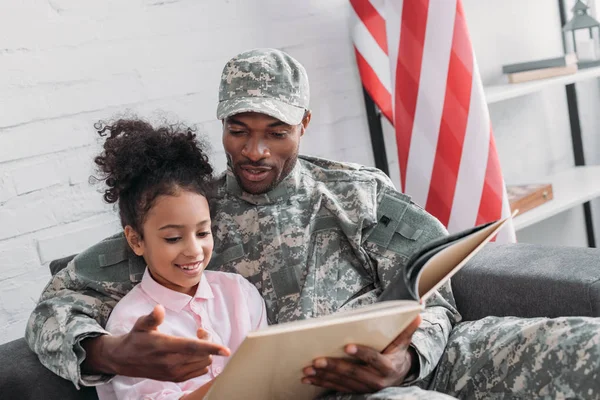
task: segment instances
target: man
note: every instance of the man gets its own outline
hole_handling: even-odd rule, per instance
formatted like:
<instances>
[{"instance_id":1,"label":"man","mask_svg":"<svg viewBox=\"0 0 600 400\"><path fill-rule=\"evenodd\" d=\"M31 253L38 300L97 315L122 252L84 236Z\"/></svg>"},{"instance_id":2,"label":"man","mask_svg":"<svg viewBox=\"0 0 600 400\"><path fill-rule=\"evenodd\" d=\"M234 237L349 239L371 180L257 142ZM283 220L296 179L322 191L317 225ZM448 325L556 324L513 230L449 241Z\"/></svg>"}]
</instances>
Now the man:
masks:
<instances>
[{"instance_id":1,"label":"man","mask_svg":"<svg viewBox=\"0 0 600 400\"><path fill-rule=\"evenodd\" d=\"M228 62L222 74L217 115L223 122L223 142L229 165L210 199L215 246L210 268L241 274L256 286L265 300L270 324L325 315L371 303L396 276L410 255L425 242L447 233L438 221L396 190L386 176L376 169L307 157L298 157L299 144L310 123L308 80L304 68L287 54L272 49L257 49L240 54ZM417 330L413 325L381 353L362 346L348 345L345 351L357 361L319 358L305 368L303 382L335 390L331 397L382 399L409 398L448 398L442 392L461 397L599 397L600 321L596 319L526 320L493 318L457 325L460 317L455 308L450 285L446 284L428 303ZM181 381L204 373L213 356L227 350L206 341L170 337L157 332L163 316L157 311L139 320L129 335L111 337L102 328L115 302L139 282L145 264L130 251L123 236L117 234L80 254L49 283L30 319L25 337L44 365L78 385L95 385L115 374ZM584 357L578 357L578 349L585 349Z\"/></svg>"}]
</instances>

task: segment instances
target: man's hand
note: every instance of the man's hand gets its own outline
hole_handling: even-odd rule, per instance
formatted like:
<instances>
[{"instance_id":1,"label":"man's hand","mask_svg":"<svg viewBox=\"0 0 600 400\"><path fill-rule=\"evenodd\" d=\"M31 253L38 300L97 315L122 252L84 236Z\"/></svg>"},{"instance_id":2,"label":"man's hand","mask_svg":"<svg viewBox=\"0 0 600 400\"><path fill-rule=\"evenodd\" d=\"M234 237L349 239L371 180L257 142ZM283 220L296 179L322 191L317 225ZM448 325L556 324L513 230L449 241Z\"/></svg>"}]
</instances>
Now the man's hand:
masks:
<instances>
[{"instance_id":1,"label":"man's hand","mask_svg":"<svg viewBox=\"0 0 600 400\"><path fill-rule=\"evenodd\" d=\"M136 377L141 377L158 380L180 382L205 374L212 362L212 355L229 356L230 352L228 348L205 340L208 335L202 329L198 329L198 339L193 339L171 336L159 332L157 328L163 322L165 313L163 306L157 305L150 314L139 318L136 322L130 333L119 336L104 335L84 340L82 344L87 354L82 369L85 373L102 373Z\"/></svg>"},{"instance_id":2,"label":"man's hand","mask_svg":"<svg viewBox=\"0 0 600 400\"><path fill-rule=\"evenodd\" d=\"M314 361L312 366L304 369L303 383L319 386L339 392L356 393L372 393L388 387L402 384L407 376L418 368L418 362L417 355L414 349L409 347L413 335L421 322L420 315L381 353L371 348L357 345L347 345L344 351L355 359L353 360L330 358L319 358Z\"/></svg>"}]
</instances>

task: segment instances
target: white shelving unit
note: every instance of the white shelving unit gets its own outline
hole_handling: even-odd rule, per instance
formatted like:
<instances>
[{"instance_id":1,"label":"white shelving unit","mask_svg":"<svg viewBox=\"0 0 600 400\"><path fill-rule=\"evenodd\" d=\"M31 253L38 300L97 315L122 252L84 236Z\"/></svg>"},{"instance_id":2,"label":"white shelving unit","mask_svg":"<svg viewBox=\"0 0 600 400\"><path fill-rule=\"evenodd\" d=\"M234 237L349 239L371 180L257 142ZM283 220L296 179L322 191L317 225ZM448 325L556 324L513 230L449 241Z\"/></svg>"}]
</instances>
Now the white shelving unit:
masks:
<instances>
[{"instance_id":1,"label":"white shelving unit","mask_svg":"<svg viewBox=\"0 0 600 400\"><path fill-rule=\"evenodd\" d=\"M565 85L593 78L600 77L600 66L581 70L574 74L527 82L515 84L505 84L488 86L484 88L485 97L488 104L493 104L505 100L518 97L532 93L554 85Z\"/></svg>"},{"instance_id":2,"label":"white shelving unit","mask_svg":"<svg viewBox=\"0 0 600 400\"><path fill-rule=\"evenodd\" d=\"M517 231L564 211L574 206L582 204L600 195L600 166L577 166L539 180L540 183L551 183L553 190L553 199L544 204L515 217L514 226ZM600 77L600 66L579 71L575 74L515 84L507 84L487 86L484 90L487 103L491 104L536 92L553 85L565 85L589 79Z\"/></svg>"}]
</instances>

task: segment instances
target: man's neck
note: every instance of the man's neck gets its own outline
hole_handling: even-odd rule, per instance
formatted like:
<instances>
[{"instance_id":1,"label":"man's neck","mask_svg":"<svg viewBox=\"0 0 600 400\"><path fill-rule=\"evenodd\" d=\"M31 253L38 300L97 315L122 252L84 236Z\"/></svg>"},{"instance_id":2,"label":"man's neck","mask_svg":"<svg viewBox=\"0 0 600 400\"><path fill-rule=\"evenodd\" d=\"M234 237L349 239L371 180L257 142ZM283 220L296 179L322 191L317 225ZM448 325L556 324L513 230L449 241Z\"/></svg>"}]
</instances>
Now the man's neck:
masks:
<instances>
[{"instance_id":1,"label":"man's neck","mask_svg":"<svg viewBox=\"0 0 600 400\"><path fill-rule=\"evenodd\" d=\"M294 167L286 177L273 188L267 192L260 194L252 194L243 190L230 167L228 166L226 174L226 183L228 192L251 204L260 205L273 204L287 200L291 195L297 192L300 184L300 172L302 168L300 160L298 160Z\"/></svg>"}]
</instances>

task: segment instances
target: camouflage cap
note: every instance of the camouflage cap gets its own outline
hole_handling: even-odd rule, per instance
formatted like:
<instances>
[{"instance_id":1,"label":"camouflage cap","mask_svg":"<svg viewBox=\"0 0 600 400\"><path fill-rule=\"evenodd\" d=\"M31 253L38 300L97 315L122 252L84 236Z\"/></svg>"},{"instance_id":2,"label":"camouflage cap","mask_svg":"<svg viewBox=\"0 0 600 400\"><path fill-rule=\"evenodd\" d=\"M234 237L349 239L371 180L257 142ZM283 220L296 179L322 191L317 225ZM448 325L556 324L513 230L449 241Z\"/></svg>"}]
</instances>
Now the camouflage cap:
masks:
<instances>
[{"instance_id":1,"label":"camouflage cap","mask_svg":"<svg viewBox=\"0 0 600 400\"><path fill-rule=\"evenodd\" d=\"M250 50L237 55L226 64L222 73L219 91L219 102L217 110L217 119L224 119L233 115L245 112L256 112L271 116L291 125L299 124L309 106L309 86L307 74L303 66L296 60L282 51L275 49L264 48Z\"/></svg>"}]
</instances>

